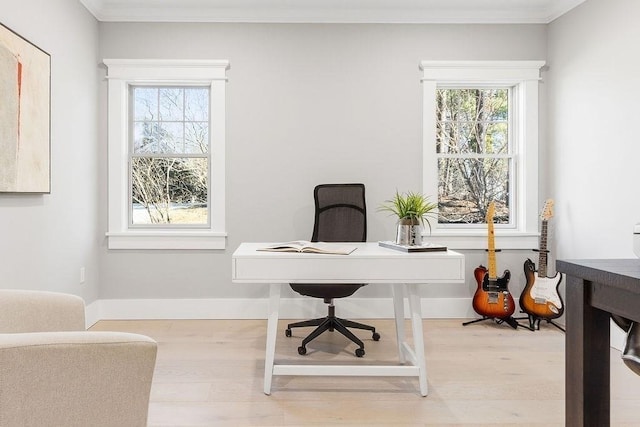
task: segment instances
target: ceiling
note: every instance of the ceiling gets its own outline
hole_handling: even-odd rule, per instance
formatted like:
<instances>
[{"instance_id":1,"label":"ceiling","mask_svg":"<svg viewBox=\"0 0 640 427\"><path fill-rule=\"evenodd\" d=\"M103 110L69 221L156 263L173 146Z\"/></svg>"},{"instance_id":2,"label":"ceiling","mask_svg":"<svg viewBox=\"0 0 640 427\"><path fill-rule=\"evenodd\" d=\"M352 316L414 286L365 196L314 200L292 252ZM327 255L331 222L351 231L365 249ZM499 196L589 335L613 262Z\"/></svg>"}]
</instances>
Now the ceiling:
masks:
<instances>
[{"instance_id":1,"label":"ceiling","mask_svg":"<svg viewBox=\"0 0 640 427\"><path fill-rule=\"evenodd\" d=\"M120 22L253 22L276 23L548 23L587 0L79 0L99 21Z\"/></svg>"}]
</instances>

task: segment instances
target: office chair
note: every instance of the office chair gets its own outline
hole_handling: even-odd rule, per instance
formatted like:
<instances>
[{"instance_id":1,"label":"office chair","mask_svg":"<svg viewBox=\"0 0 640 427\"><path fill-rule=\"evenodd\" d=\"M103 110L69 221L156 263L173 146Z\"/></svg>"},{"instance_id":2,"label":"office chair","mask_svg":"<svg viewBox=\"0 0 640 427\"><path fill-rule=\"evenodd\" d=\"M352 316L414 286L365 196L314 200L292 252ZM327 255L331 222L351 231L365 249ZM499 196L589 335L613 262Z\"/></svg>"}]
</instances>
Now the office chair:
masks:
<instances>
[{"instance_id":1,"label":"office chair","mask_svg":"<svg viewBox=\"0 0 640 427\"><path fill-rule=\"evenodd\" d=\"M365 188L363 184L323 184L315 187L314 191L315 209L315 219L312 237L312 242L365 242L367 233L365 194ZM292 334L291 329L301 327L317 327L302 342L298 350L299 355L306 355L306 345L327 330L332 331L336 330L359 346L354 353L358 358L365 355L364 343L347 328L368 330L372 332L374 341L378 341L381 337L372 326L336 317L333 300L350 296L366 284L337 284L290 284L291 288L296 292L302 295L323 299L328 306L328 313L326 317L288 324L285 335L290 338Z\"/></svg>"}]
</instances>

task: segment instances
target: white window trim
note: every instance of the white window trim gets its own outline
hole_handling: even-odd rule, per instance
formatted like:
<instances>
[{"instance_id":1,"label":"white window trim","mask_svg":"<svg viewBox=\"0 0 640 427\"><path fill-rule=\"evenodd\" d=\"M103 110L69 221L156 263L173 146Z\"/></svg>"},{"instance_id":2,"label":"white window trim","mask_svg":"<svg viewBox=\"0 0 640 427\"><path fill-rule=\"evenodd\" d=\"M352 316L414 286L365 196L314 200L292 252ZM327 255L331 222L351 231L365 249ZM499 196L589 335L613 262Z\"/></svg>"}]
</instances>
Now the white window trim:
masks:
<instances>
[{"instance_id":1,"label":"white window trim","mask_svg":"<svg viewBox=\"0 0 640 427\"><path fill-rule=\"evenodd\" d=\"M225 216L225 130L226 71L230 68L227 60L138 60L106 59L102 62L107 66L108 92L108 229L107 235L109 249L224 249L226 245ZM211 216L209 228L188 230L180 229L160 229L146 230L129 228L128 221L128 151L129 119L128 108L129 86L133 84L204 84L211 88L210 109L212 124L210 132L211 172L209 185L214 189L211 193L210 208Z\"/></svg>"},{"instance_id":2,"label":"white window trim","mask_svg":"<svg viewBox=\"0 0 640 427\"><path fill-rule=\"evenodd\" d=\"M496 247L500 249L529 249L538 247L538 219L538 109L540 70L544 65L545 61L421 61L423 96L423 193L436 195L438 191L437 157L434 147L436 139L436 89L440 86L485 85L512 86L516 92L514 98L518 104L516 108L519 115L517 128L513 130L516 144L512 149L516 159L514 167L518 186L516 193L517 215L515 228L495 228ZM454 249L486 249L487 231L483 228L444 228L432 223L432 232L426 231L425 239L436 241Z\"/></svg>"}]
</instances>

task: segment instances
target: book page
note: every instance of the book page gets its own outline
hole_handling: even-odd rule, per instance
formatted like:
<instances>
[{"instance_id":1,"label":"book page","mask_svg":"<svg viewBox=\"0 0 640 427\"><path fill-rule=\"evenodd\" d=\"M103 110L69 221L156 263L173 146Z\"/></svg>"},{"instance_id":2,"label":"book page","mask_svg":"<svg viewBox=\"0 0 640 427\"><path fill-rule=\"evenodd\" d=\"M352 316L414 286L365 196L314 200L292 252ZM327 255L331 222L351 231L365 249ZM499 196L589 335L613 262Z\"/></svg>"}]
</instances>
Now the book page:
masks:
<instances>
[{"instance_id":1,"label":"book page","mask_svg":"<svg viewBox=\"0 0 640 427\"><path fill-rule=\"evenodd\" d=\"M273 244L257 250L261 251L284 252L300 252L311 253L330 254L347 255L351 253L356 249L356 245L350 246L340 246L330 243L302 241L292 241L288 242Z\"/></svg>"},{"instance_id":2,"label":"book page","mask_svg":"<svg viewBox=\"0 0 640 427\"><path fill-rule=\"evenodd\" d=\"M356 245L350 246L339 246L332 244L321 242L314 242L309 244L302 249L303 252L307 252L320 253L330 254L347 255L351 253L356 249Z\"/></svg>"},{"instance_id":3,"label":"book page","mask_svg":"<svg viewBox=\"0 0 640 427\"><path fill-rule=\"evenodd\" d=\"M298 240L300 241L292 241L280 243L276 243L265 247L259 250L276 251L287 251L298 252L304 250L302 249L312 244L308 241Z\"/></svg>"}]
</instances>

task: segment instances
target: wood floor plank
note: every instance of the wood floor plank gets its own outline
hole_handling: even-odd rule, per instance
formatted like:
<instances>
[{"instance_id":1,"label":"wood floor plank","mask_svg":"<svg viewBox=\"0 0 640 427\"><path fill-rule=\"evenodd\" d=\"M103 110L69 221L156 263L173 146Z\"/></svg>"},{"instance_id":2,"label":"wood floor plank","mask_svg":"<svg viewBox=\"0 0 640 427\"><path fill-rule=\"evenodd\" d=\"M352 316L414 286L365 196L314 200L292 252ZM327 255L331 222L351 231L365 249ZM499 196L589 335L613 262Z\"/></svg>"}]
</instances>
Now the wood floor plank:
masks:
<instances>
[{"instance_id":1,"label":"wood floor plank","mask_svg":"<svg viewBox=\"0 0 640 427\"><path fill-rule=\"evenodd\" d=\"M149 426L407 426L564 426L564 333L544 323L536 332L485 322L464 327L458 319L430 319L424 321L425 346L429 389L428 397L420 396L417 379L385 377L274 377L272 395L263 394L264 355L267 323L263 320L142 320L98 322L91 330L111 330L141 333L156 339L160 345L152 387ZM277 340L276 359L280 361L318 361L343 364L396 363L395 327L392 320L372 319L363 322L375 325L383 338L375 343L367 333L356 333L365 341L366 355L361 359L354 357L355 346L338 333L326 333L309 345L307 357L297 355L297 347L308 330L295 330L292 338L284 338L285 319L278 324L282 334ZM611 350L612 427L640 426L640 377L632 373L621 361L619 352Z\"/></svg>"}]
</instances>

